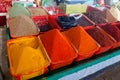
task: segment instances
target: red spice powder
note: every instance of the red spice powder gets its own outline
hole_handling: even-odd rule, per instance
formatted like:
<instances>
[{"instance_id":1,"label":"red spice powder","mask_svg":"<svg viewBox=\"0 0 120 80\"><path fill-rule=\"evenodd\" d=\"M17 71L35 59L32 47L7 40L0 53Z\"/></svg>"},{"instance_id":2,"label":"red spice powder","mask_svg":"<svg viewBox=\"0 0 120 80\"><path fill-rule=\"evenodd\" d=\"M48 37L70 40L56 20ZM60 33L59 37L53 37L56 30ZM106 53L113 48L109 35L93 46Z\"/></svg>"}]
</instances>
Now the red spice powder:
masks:
<instances>
[{"instance_id":1,"label":"red spice powder","mask_svg":"<svg viewBox=\"0 0 120 80\"><path fill-rule=\"evenodd\" d=\"M106 32L104 32L98 28L96 27L92 27L94 28L91 28L87 30L86 30L89 35L98 42L99 45L100 43L101 47L103 47L110 46L114 44L114 41L106 34L104 33Z\"/></svg>"},{"instance_id":2,"label":"red spice powder","mask_svg":"<svg viewBox=\"0 0 120 80\"><path fill-rule=\"evenodd\" d=\"M119 42L120 40L120 31L115 25L109 24L105 24L103 25L99 25L100 29L101 28L110 35L117 41Z\"/></svg>"},{"instance_id":3,"label":"red spice powder","mask_svg":"<svg viewBox=\"0 0 120 80\"><path fill-rule=\"evenodd\" d=\"M67 61L72 60L75 58L76 58L77 55L75 51L70 44L66 38L61 34L59 30L55 29L54 29L52 30L51 30L47 32L42 35L41 34L41 39L46 50L51 60L52 65L53 64L57 63L55 64L59 63L63 63Z\"/></svg>"}]
</instances>

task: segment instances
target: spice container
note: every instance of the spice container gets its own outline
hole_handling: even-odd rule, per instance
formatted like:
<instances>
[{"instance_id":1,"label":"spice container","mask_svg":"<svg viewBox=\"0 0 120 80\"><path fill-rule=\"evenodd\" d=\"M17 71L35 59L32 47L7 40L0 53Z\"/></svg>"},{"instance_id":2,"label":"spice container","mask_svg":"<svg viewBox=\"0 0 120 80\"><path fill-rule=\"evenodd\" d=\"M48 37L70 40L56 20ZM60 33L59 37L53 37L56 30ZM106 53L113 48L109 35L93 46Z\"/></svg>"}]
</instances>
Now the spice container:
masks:
<instances>
[{"instance_id":1,"label":"spice container","mask_svg":"<svg viewBox=\"0 0 120 80\"><path fill-rule=\"evenodd\" d=\"M94 38L93 40L91 36L89 36L89 34L80 26L76 27L75 27L65 31L63 33L73 45L75 49L78 54L78 58L77 56L76 61L78 61L86 59L91 57L91 55L92 57L94 53L99 50L99 47L94 40Z\"/></svg>"},{"instance_id":2,"label":"spice container","mask_svg":"<svg viewBox=\"0 0 120 80\"><path fill-rule=\"evenodd\" d=\"M37 27L30 17L23 15L25 16L20 16L13 18L9 19L8 23L10 31L10 35L12 38L16 38L26 36L38 35L39 33L38 27Z\"/></svg>"},{"instance_id":3,"label":"spice container","mask_svg":"<svg viewBox=\"0 0 120 80\"><path fill-rule=\"evenodd\" d=\"M113 22L118 20L113 16L113 15L109 9L104 9L106 20L109 22Z\"/></svg>"},{"instance_id":4,"label":"spice container","mask_svg":"<svg viewBox=\"0 0 120 80\"><path fill-rule=\"evenodd\" d=\"M89 19L89 18L84 15L80 14L82 15L75 15L74 17L76 18L78 25L83 26L81 27L91 26L95 24L94 22Z\"/></svg>"},{"instance_id":5,"label":"spice container","mask_svg":"<svg viewBox=\"0 0 120 80\"><path fill-rule=\"evenodd\" d=\"M47 31L51 29L49 24L48 21L47 17L45 16L33 16L32 19L38 27L40 31L40 33Z\"/></svg>"},{"instance_id":6,"label":"spice container","mask_svg":"<svg viewBox=\"0 0 120 80\"><path fill-rule=\"evenodd\" d=\"M27 16L31 16L30 12L24 7L20 5L15 5L10 8L8 10L9 17L12 18L19 16L26 15Z\"/></svg>"},{"instance_id":7,"label":"spice container","mask_svg":"<svg viewBox=\"0 0 120 80\"><path fill-rule=\"evenodd\" d=\"M47 16L48 15L46 11L41 7L29 7L27 8L31 14L31 16Z\"/></svg>"},{"instance_id":8,"label":"spice container","mask_svg":"<svg viewBox=\"0 0 120 80\"><path fill-rule=\"evenodd\" d=\"M57 22L57 20L58 16L56 15L51 15L53 16L48 16L48 21L52 29L55 29L62 30L62 29Z\"/></svg>"},{"instance_id":9,"label":"spice container","mask_svg":"<svg viewBox=\"0 0 120 80\"><path fill-rule=\"evenodd\" d=\"M51 60L51 62L50 69L52 70L57 69L64 66L71 64L73 61L77 56L77 55L75 51L67 39L61 34L59 30L56 29L52 29L54 30L51 30L45 33L40 36L44 46Z\"/></svg>"},{"instance_id":10,"label":"spice container","mask_svg":"<svg viewBox=\"0 0 120 80\"><path fill-rule=\"evenodd\" d=\"M120 46L120 32L119 28L118 28L114 25L110 24L112 23L108 23L106 24L100 25L98 26L102 29L115 39L117 42L115 46L112 48L115 48L119 46Z\"/></svg>"},{"instance_id":11,"label":"spice container","mask_svg":"<svg viewBox=\"0 0 120 80\"><path fill-rule=\"evenodd\" d=\"M83 14L86 16L95 23L97 24L106 23L107 21L105 17L105 15L104 11L102 11L94 7L88 6L87 12Z\"/></svg>"},{"instance_id":12,"label":"spice container","mask_svg":"<svg viewBox=\"0 0 120 80\"><path fill-rule=\"evenodd\" d=\"M107 33L100 29L101 28L91 26L91 27L86 28L86 32L100 45L100 47L99 51L94 54L99 54L109 50L111 48L112 48L115 42Z\"/></svg>"},{"instance_id":13,"label":"spice container","mask_svg":"<svg viewBox=\"0 0 120 80\"><path fill-rule=\"evenodd\" d=\"M48 55L47 55L45 50L39 38L37 37L24 37L22 38L12 39L7 41L8 56L9 58L10 67L10 71L12 76L16 77L16 79L21 80L27 80L34 77L38 76L45 73L48 66L49 66L50 62Z\"/></svg>"}]
</instances>

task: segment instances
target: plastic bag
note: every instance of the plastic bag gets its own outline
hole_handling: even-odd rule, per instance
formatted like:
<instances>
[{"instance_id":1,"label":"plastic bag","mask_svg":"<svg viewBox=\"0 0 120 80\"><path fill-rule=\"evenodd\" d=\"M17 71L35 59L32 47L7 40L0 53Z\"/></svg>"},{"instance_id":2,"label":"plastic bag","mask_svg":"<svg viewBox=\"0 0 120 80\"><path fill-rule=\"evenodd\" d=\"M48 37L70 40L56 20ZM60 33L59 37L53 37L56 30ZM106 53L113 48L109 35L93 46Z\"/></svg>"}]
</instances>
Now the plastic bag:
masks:
<instances>
[{"instance_id":1,"label":"plastic bag","mask_svg":"<svg viewBox=\"0 0 120 80\"><path fill-rule=\"evenodd\" d=\"M66 29L77 26L77 21L74 17L70 16L59 16L57 20L58 24L64 29Z\"/></svg>"}]
</instances>

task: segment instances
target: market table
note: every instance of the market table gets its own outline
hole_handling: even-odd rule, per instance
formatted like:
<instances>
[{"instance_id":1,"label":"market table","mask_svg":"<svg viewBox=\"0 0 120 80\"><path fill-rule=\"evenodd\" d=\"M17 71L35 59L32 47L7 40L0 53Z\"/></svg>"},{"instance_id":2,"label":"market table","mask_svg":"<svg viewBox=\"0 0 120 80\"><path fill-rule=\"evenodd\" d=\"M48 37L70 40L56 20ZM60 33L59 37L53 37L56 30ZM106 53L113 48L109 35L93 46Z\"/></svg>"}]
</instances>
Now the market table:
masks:
<instances>
[{"instance_id":1,"label":"market table","mask_svg":"<svg viewBox=\"0 0 120 80\"><path fill-rule=\"evenodd\" d=\"M120 61L120 49L118 48L114 50L111 50L102 54L95 56L87 60L82 61L77 63L72 63L74 64L58 69L53 71L49 71L48 73L38 77L31 79L32 80L42 80L40 79L49 80L79 80L84 78L97 72L103 69L116 63Z\"/></svg>"}]
</instances>

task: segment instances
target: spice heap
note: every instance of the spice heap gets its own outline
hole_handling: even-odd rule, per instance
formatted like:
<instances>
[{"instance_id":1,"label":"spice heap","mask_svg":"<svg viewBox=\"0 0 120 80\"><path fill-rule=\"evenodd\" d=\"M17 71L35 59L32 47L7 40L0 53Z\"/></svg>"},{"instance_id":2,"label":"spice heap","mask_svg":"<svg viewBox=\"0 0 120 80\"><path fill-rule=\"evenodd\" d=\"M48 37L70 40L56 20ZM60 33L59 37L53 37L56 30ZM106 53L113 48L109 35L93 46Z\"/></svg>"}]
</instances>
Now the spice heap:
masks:
<instances>
[{"instance_id":1,"label":"spice heap","mask_svg":"<svg viewBox=\"0 0 120 80\"><path fill-rule=\"evenodd\" d=\"M90 19L97 24L104 23L108 22L107 21L105 17L105 13L102 11L100 11L100 10L93 7L90 7L89 5L88 10L86 13L83 13Z\"/></svg>"},{"instance_id":2,"label":"spice heap","mask_svg":"<svg viewBox=\"0 0 120 80\"><path fill-rule=\"evenodd\" d=\"M44 9L43 9L40 7L36 8L28 8L29 12L30 10L31 16L40 16L47 15L47 14Z\"/></svg>"},{"instance_id":3,"label":"spice heap","mask_svg":"<svg viewBox=\"0 0 120 80\"><path fill-rule=\"evenodd\" d=\"M18 16L9 20L9 23L10 33L12 37L19 37L24 36L37 35L39 33L38 29L30 17L23 15L25 16Z\"/></svg>"},{"instance_id":4,"label":"spice heap","mask_svg":"<svg viewBox=\"0 0 120 80\"><path fill-rule=\"evenodd\" d=\"M78 15L77 23L81 26L85 27L86 26L90 26L96 23L93 22L88 18L84 15L83 14L80 18Z\"/></svg>"},{"instance_id":5,"label":"spice heap","mask_svg":"<svg viewBox=\"0 0 120 80\"><path fill-rule=\"evenodd\" d=\"M41 43L40 43L38 38L36 37L28 37L26 38L21 38L10 40L7 42L8 51L8 55L10 63L10 69L13 76L14 74L14 76L23 78L25 80L28 78L30 78L33 76L29 76L27 75L32 75L36 76L35 75L37 76L40 75L44 73L44 69L49 65L49 61L47 60L46 56L43 52L41 47Z\"/></svg>"},{"instance_id":6,"label":"spice heap","mask_svg":"<svg viewBox=\"0 0 120 80\"><path fill-rule=\"evenodd\" d=\"M106 9L104 10L106 18L108 21L108 22L112 22L117 21L117 20L110 11L109 9Z\"/></svg>"},{"instance_id":7,"label":"spice heap","mask_svg":"<svg viewBox=\"0 0 120 80\"><path fill-rule=\"evenodd\" d=\"M103 25L99 25L100 27L101 28L114 38L115 40L119 42L120 40L120 31L116 26L109 24L105 24Z\"/></svg>"},{"instance_id":8,"label":"spice heap","mask_svg":"<svg viewBox=\"0 0 120 80\"><path fill-rule=\"evenodd\" d=\"M8 9L8 13L10 18L13 18L14 17L23 15L30 16L30 12L24 7L20 5L14 5L14 6Z\"/></svg>"},{"instance_id":9,"label":"spice heap","mask_svg":"<svg viewBox=\"0 0 120 80\"><path fill-rule=\"evenodd\" d=\"M53 71L53 69L57 69L58 68L72 63L73 59L76 58L77 55L72 47L69 43L67 39L61 34L59 30L55 29L47 32L42 35L41 34L41 39L48 54L51 60L51 64L50 67Z\"/></svg>"},{"instance_id":10,"label":"spice heap","mask_svg":"<svg viewBox=\"0 0 120 80\"><path fill-rule=\"evenodd\" d=\"M93 28L86 30L90 36L98 42L98 45L99 43L101 47L110 46L114 44L114 41L106 34L101 30L99 28L95 27L94 26Z\"/></svg>"},{"instance_id":11,"label":"spice heap","mask_svg":"<svg viewBox=\"0 0 120 80\"><path fill-rule=\"evenodd\" d=\"M77 59L77 61L78 61L91 57L95 52L96 51L97 51L99 47L98 46L94 40L87 34L89 33L86 33L84 29L80 26L79 27L75 27L70 29L66 31L64 31L65 36L66 36L75 47L76 48L79 55Z\"/></svg>"},{"instance_id":12,"label":"spice heap","mask_svg":"<svg viewBox=\"0 0 120 80\"><path fill-rule=\"evenodd\" d=\"M110 11L115 18L119 21L120 21L120 15L119 15L120 13L119 9L116 7L112 7L111 6Z\"/></svg>"}]
</instances>

